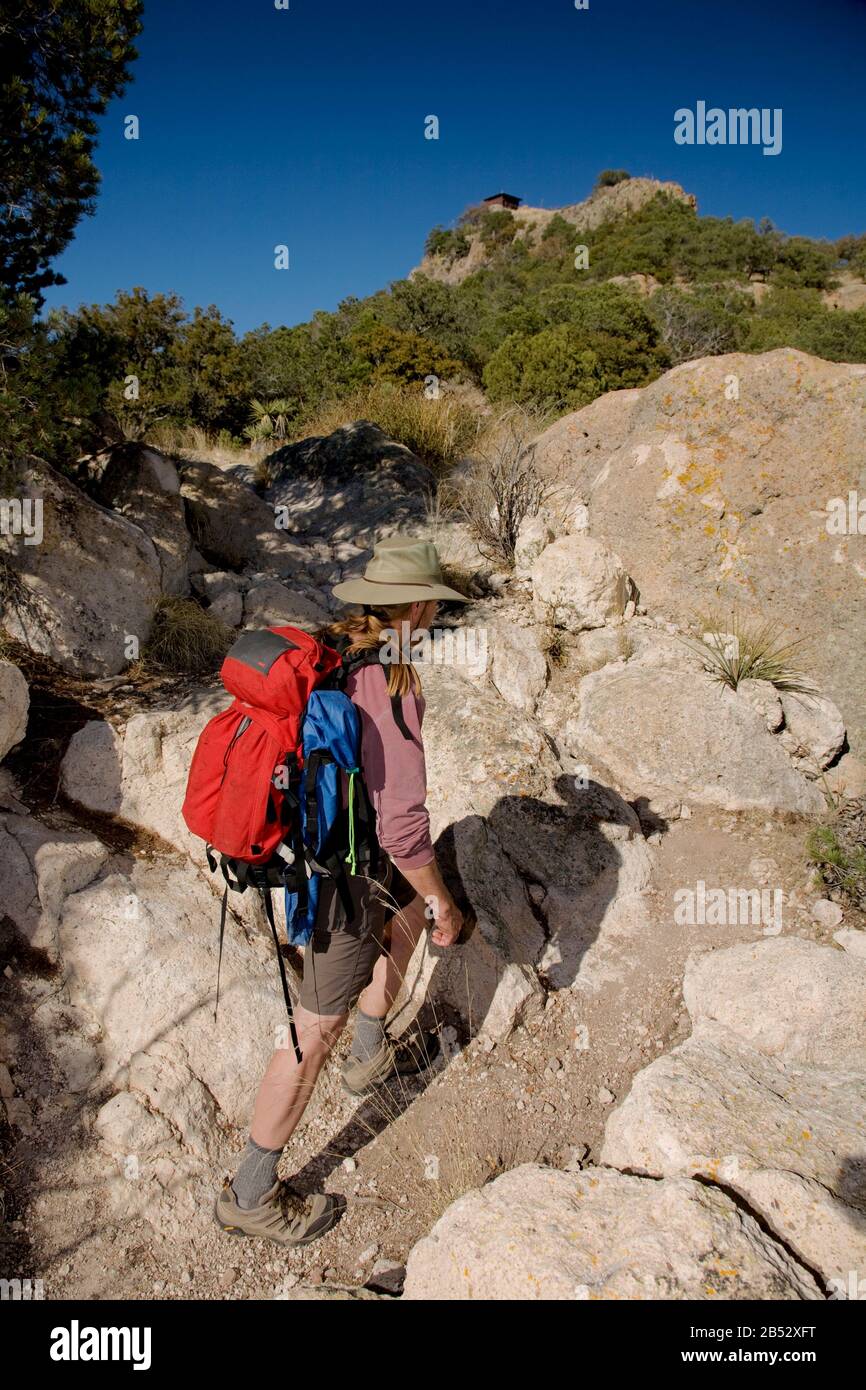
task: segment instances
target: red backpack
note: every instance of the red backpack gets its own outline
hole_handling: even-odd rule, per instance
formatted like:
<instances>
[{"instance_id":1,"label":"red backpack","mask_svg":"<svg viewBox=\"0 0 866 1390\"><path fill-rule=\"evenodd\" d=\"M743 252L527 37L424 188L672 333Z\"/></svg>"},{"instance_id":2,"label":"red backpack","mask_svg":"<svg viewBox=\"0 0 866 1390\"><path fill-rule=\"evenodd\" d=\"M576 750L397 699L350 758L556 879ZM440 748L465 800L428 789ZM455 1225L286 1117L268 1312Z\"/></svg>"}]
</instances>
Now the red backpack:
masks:
<instances>
[{"instance_id":1,"label":"red backpack","mask_svg":"<svg viewBox=\"0 0 866 1390\"><path fill-rule=\"evenodd\" d=\"M200 737L192 760L182 813L188 828L227 859L266 866L285 837L288 818L285 794L301 764L301 723L310 693L341 667L341 655L300 629L286 627L244 632L233 645L221 667L221 677L228 693L236 697L230 707L210 720Z\"/></svg>"},{"instance_id":2,"label":"red backpack","mask_svg":"<svg viewBox=\"0 0 866 1390\"><path fill-rule=\"evenodd\" d=\"M204 840L211 872L220 867L225 881L220 922L215 1020L219 997L219 982L229 888L243 893L249 885L260 891L276 949L291 1035L298 1062L302 1060L272 906L271 888L282 886L307 896L309 852L303 841L298 811L302 769L301 726L309 695L342 668L341 655L300 629L286 627L241 633L222 663L221 678L234 703L209 721L200 735L191 763L182 814L190 831Z\"/></svg>"}]
</instances>

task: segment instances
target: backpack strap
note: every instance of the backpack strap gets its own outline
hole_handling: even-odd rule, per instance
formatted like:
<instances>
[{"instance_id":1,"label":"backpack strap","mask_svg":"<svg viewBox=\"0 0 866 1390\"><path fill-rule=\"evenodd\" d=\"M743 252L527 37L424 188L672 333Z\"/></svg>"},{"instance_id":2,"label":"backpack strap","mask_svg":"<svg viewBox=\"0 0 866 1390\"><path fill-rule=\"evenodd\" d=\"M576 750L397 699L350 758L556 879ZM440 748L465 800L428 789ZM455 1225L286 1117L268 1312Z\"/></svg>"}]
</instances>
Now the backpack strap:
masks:
<instances>
[{"instance_id":1,"label":"backpack strap","mask_svg":"<svg viewBox=\"0 0 866 1390\"><path fill-rule=\"evenodd\" d=\"M398 694L390 695L390 703L394 720L403 738L409 741L413 741L413 736L406 723L403 711L403 696Z\"/></svg>"},{"instance_id":2,"label":"backpack strap","mask_svg":"<svg viewBox=\"0 0 866 1390\"><path fill-rule=\"evenodd\" d=\"M311 843L317 838L318 821L317 773L323 764L334 762L331 755L326 749L314 749L307 760L304 771L305 820L307 831L307 842L303 851L306 861L314 872L322 873L333 879L349 925L353 922L356 915L347 880L345 862L332 843L332 834L327 837L318 854L314 856ZM337 821L331 831L336 831Z\"/></svg>"},{"instance_id":3,"label":"backpack strap","mask_svg":"<svg viewBox=\"0 0 866 1390\"><path fill-rule=\"evenodd\" d=\"M381 850L377 835L375 814L364 779L360 777L358 790L359 794L356 805L362 850L362 855L366 858L368 871L371 877L376 877L381 857Z\"/></svg>"},{"instance_id":4,"label":"backpack strap","mask_svg":"<svg viewBox=\"0 0 866 1390\"><path fill-rule=\"evenodd\" d=\"M227 909L227 900L229 888L227 883L222 896L219 930L219 943L218 966L214 1018L214 1023L217 1022L220 986L221 967Z\"/></svg>"},{"instance_id":5,"label":"backpack strap","mask_svg":"<svg viewBox=\"0 0 866 1390\"><path fill-rule=\"evenodd\" d=\"M240 860L230 860L222 855L219 866L225 881L220 913L218 967L214 1019L216 1024L218 1011L221 969L227 911L228 890L244 893L251 883L260 893L275 946L292 1042L298 1063L302 1063L303 1058L296 1029L283 958L279 942L273 910L271 891L272 882L267 866L254 866ZM299 875L298 896L305 909L307 900L306 872L301 871ZM217 862L209 844L206 849L208 862L212 872L216 870ZM300 856L297 861L300 866L304 864L303 847L299 845ZM231 876L232 870L235 875L235 882Z\"/></svg>"},{"instance_id":6,"label":"backpack strap","mask_svg":"<svg viewBox=\"0 0 866 1390\"><path fill-rule=\"evenodd\" d=\"M326 749L314 748L306 760L303 777L306 833L307 843L312 845L318 834L318 813L317 780L319 768L325 763L334 761Z\"/></svg>"}]
</instances>

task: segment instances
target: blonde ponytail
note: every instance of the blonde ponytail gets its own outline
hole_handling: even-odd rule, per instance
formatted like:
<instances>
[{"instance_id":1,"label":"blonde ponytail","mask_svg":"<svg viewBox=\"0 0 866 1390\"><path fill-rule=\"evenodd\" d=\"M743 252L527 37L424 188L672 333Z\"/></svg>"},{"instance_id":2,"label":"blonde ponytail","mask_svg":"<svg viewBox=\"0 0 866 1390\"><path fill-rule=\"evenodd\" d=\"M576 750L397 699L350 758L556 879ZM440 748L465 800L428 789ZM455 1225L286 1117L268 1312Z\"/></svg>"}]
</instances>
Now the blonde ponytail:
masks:
<instances>
[{"instance_id":1,"label":"blonde ponytail","mask_svg":"<svg viewBox=\"0 0 866 1390\"><path fill-rule=\"evenodd\" d=\"M384 608L366 608L364 612L329 625L319 634L324 642L342 636L349 637L349 642L345 654L349 656L365 651L378 649L397 632L398 638L398 648L402 651L403 634L401 624L407 619L413 604L406 604ZM412 663L401 659L383 661L389 695L406 695L411 689L420 694L421 682L418 673Z\"/></svg>"}]
</instances>

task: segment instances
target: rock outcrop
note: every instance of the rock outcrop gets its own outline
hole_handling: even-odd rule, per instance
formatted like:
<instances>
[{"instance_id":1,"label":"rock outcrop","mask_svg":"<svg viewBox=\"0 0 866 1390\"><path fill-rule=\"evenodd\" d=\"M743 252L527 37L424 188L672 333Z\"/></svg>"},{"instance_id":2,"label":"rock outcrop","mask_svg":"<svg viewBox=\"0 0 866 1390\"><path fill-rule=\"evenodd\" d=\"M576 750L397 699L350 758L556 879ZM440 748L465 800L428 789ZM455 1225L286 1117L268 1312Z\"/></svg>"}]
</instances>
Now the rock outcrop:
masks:
<instances>
[{"instance_id":1,"label":"rock outcrop","mask_svg":"<svg viewBox=\"0 0 866 1390\"><path fill-rule=\"evenodd\" d=\"M404 1295L408 1299L815 1299L848 1295L849 1271L862 1268L866 1253L863 1141L866 1092L866 1059L862 1044L866 994L866 958L788 937L693 956L686 971L684 995L694 1028L690 1039L637 1074L627 1098L608 1118L600 1165L575 1172L525 1165L456 1200L409 1255Z\"/></svg>"},{"instance_id":2,"label":"rock outcrop","mask_svg":"<svg viewBox=\"0 0 866 1390\"><path fill-rule=\"evenodd\" d=\"M3 865L3 911L29 946L42 951L54 962L59 958L58 921L67 895L83 888L97 876L109 857L106 847L93 837L80 833L53 829L30 815L13 813L0 816L0 861Z\"/></svg>"},{"instance_id":3,"label":"rock outcrop","mask_svg":"<svg viewBox=\"0 0 866 1390\"><path fill-rule=\"evenodd\" d=\"M185 460L180 465L180 491L185 503L195 545L206 558L220 567L238 570L246 566L267 570L285 577L302 568L306 558L304 549L291 538L288 526L279 524L281 520L270 505L245 484L217 466L200 460Z\"/></svg>"},{"instance_id":4,"label":"rock outcrop","mask_svg":"<svg viewBox=\"0 0 866 1390\"><path fill-rule=\"evenodd\" d=\"M634 811L614 791L595 784L579 787L555 757L538 725L513 709L504 723L501 699L492 691L474 685L449 667L424 669L428 800L437 851L459 896L473 904L479 925L458 959L448 953L409 973L419 1000L428 985L487 1036L501 1038L544 1006L543 980L550 988L592 988L616 934L638 929L646 914L642 895L650 881L653 860Z\"/></svg>"},{"instance_id":5,"label":"rock outcrop","mask_svg":"<svg viewBox=\"0 0 866 1390\"><path fill-rule=\"evenodd\" d=\"M530 573L536 615L538 619L575 633L622 619L633 588L620 560L607 546L585 534L578 533L561 537L542 550L532 565Z\"/></svg>"},{"instance_id":6,"label":"rock outcrop","mask_svg":"<svg viewBox=\"0 0 866 1390\"><path fill-rule=\"evenodd\" d=\"M262 577L248 587L243 604L243 619L245 626L259 628L273 626L296 626L311 631L320 627L331 619L328 609L310 595L292 589L276 580Z\"/></svg>"},{"instance_id":7,"label":"rock outcrop","mask_svg":"<svg viewBox=\"0 0 866 1390\"><path fill-rule=\"evenodd\" d=\"M189 591L188 567L191 545L177 467L171 459L157 450L133 443L126 443L111 449L105 458L94 461L91 471L99 471L90 489L100 503L123 515L140 527L153 542L160 563L162 590L168 596L186 596Z\"/></svg>"},{"instance_id":8,"label":"rock outcrop","mask_svg":"<svg viewBox=\"0 0 866 1390\"><path fill-rule=\"evenodd\" d=\"M544 475L559 482L562 506L586 505L591 536L612 546L636 580L649 610L686 625L706 609L728 612L735 606L745 619L775 622L792 637L808 639L800 663L840 708L855 754L866 748L866 703L863 699L866 635L862 618L865 571L861 536L828 532L828 503L866 486L862 447L862 402L866 381L866 365L829 363L789 348L758 355L733 354L693 361L676 368L643 389L611 393L555 423L539 437L535 458Z\"/></svg>"},{"instance_id":9,"label":"rock outcrop","mask_svg":"<svg viewBox=\"0 0 866 1390\"><path fill-rule=\"evenodd\" d=\"M548 675L548 664L544 653L545 631L540 626L519 624L512 620L502 620L491 627L491 681L503 698L520 710L532 714L539 699L546 687Z\"/></svg>"},{"instance_id":10,"label":"rock outcrop","mask_svg":"<svg viewBox=\"0 0 866 1390\"><path fill-rule=\"evenodd\" d=\"M6 555L10 574L2 596L2 625L8 634L36 652L49 657L67 670L82 676L109 676L122 670L133 657L133 638L138 650L145 647L162 584L162 570L154 544L140 527L119 514L102 507L42 461L32 459L22 478L22 498L41 506L43 535L38 544L29 544L24 536L0 536L0 556Z\"/></svg>"},{"instance_id":11,"label":"rock outcrop","mask_svg":"<svg viewBox=\"0 0 866 1390\"><path fill-rule=\"evenodd\" d=\"M62 784L66 796L90 810L111 814L160 837L170 845L199 858L203 847L186 829L181 812L192 753L200 733L208 719L231 703L222 687L187 696L177 706L135 714L119 729L104 721L90 721L73 735L61 766Z\"/></svg>"},{"instance_id":12,"label":"rock outcrop","mask_svg":"<svg viewBox=\"0 0 866 1390\"><path fill-rule=\"evenodd\" d=\"M432 474L409 449L386 436L378 426L368 421L348 422L327 437L315 437L281 448L264 460L268 481L265 497L286 521L290 533L326 536L332 544L348 543L357 547L355 554L363 560L375 541L399 531L412 533L425 521L425 498L436 490Z\"/></svg>"},{"instance_id":13,"label":"rock outcrop","mask_svg":"<svg viewBox=\"0 0 866 1390\"><path fill-rule=\"evenodd\" d=\"M866 963L832 948L781 938L723 950L690 962L683 990L693 1025L692 1037L637 1075L627 1098L609 1119L600 1159L613 1167L656 1177L699 1176L737 1195L801 1263L828 1284L866 1262L866 1198L864 1194L864 1119L866 1115L866 1056L862 1043L866 1006Z\"/></svg>"},{"instance_id":14,"label":"rock outcrop","mask_svg":"<svg viewBox=\"0 0 866 1390\"><path fill-rule=\"evenodd\" d=\"M684 1178L656 1182L595 1167L575 1174L526 1164L457 1200L409 1255L403 1297L408 1300L621 1300L818 1299L823 1296L814 1278L725 1193Z\"/></svg>"},{"instance_id":15,"label":"rock outcrop","mask_svg":"<svg viewBox=\"0 0 866 1390\"><path fill-rule=\"evenodd\" d=\"M780 701L784 717L784 728L780 736L783 744L806 776L816 777L837 758L845 743L846 731L840 711L827 697L783 691Z\"/></svg>"},{"instance_id":16,"label":"rock outcrop","mask_svg":"<svg viewBox=\"0 0 866 1390\"><path fill-rule=\"evenodd\" d=\"M237 929L223 958L218 1021L214 1026L218 941L214 927L217 899L190 866L138 863L127 872L111 866L96 882L65 899L58 927L60 947L69 978L69 1001L99 1020L101 1039L98 1050L103 1084L115 1089L115 1099L101 1110L96 1124L109 1148L118 1155L181 1146L206 1156L218 1150L224 1119L239 1126L249 1122L250 1078L260 1075L286 1021L271 948L263 935L248 937ZM140 1130L146 1142L141 1149L129 1141L129 1127Z\"/></svg>"},{"instance_id":17,"label":"rock outcrop","mask_svg":"<svg viewBox=\"0 0 866 1390\"><path fill-rule=\"evenodd\" d=\"M767 731L765 720L746 699L700 672L650 667L630 663L608 664L581 681L579 713L569 731L569 746L581 749L609 769L626 796L675 794L697 803L739 809L819 812L824 804L822 793L795 768L780 741ZM621 736L624 727L630 731L627 740Z\"/></svg>"}]
</instances>

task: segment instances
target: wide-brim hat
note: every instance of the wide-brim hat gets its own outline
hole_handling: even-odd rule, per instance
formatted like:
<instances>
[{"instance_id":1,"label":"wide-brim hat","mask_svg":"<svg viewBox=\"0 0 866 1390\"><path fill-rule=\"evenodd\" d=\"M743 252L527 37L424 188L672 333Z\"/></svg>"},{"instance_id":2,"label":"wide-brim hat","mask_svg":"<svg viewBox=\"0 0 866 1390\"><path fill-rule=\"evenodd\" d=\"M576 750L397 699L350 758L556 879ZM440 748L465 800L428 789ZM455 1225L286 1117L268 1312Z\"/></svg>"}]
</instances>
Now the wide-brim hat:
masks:
<instances>
[{"instance_id":1,"label":"wide-brim hat","mask_svg":"<svg viewBox=\"0 0 866 1390\"><path fill-rule=\"evenodd\" d=\"M403 536L396 536L376 544L363 576L338 583L332 590L334 596L344 602L378 606L398 605L415 601L445 601L470 602L469 598L444 583L437 551L432 543Z\"/></svg>"}]
</instances>

